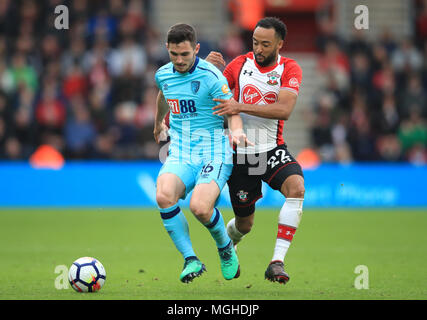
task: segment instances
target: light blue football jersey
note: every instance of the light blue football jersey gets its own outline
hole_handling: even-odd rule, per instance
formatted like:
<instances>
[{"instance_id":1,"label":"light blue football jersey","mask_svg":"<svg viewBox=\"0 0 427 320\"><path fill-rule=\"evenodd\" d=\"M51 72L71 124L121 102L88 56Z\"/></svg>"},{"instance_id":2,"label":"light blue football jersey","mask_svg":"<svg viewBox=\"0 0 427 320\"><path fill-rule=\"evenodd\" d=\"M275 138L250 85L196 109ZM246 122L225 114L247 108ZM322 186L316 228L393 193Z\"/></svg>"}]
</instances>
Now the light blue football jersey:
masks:
<instances>
[{"instance_id":1,"label":"light blue football jersey","mask_svg":"<svg viewBox=\"0 0 427 320\"><path fill-rule=\"evenodd\" d=\"M181 73L175 70L172 61L158 69L155 75L157 86L161 90L170 109L170 126L169 133L171 140L169 151L169 156L174 156L184 160L190 157L190 154L198 154L206 160L206 156L213 157L219 153L230 152L228 138L224 133L224 116L213 115L213 107L219 103L211 100L215 98L228 99L232 97L226 78L222 74L214 65L196 56L195 63L187 73Z\"/></svg>"}]
</instances>

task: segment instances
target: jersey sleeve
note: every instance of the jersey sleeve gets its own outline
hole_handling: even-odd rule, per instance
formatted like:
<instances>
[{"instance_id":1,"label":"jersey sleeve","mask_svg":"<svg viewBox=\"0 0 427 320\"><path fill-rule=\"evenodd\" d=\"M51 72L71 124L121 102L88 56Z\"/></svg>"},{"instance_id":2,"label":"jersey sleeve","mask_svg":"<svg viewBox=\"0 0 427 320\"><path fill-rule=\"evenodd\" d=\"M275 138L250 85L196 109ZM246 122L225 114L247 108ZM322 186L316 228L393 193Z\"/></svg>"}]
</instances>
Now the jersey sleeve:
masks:
<instances>
[{"instance_id":1,"label":"jersey sleeve","mask_svg":"<svg viewBox=\"0 0 427 320\"><path fill-rule=\"evenodd\" d=\"M299 93L299 89L302 82L302 70L300 66L298 65L296 61L293 60L289 61L285 64L285 71L282 76L281 83L281 89L290 91L296 94L297 96Z\"/></svg>"},{"instance_id":2,"label":"jersey sleeve","mask_svg":"<svg viewBox=\"0 0 427 320\"><path fill-rule=\"evenodd\" d=\"M156 72L155 75L155 81L157 86L160 91L162 87L161 88L161 83L160 78L158 72Z\"/></svg>"},{"instance_id":3,"label":"jersey sleeve","mask_svg":"<svg viewBox=\"0 0 427 320\"><path fill-rule=\"evenodd\" d=\"M246 61L246 57L245 55L241 55L232 60L226 67L223 73L227 80L231 90L235 89L235 88L238 83L238 81L239 75L245 61Z\"/></svg>"},{"instance_id":4,"label":"jersey sleeve","mask_svg":"<svg viewBox=\"0 0 427 320\"><path fill-rule=\"evenodd\" d=\"M247 55L241 55L232 60L226 67L223 73L227 80L231 90L234 90L234 97L237 102L239 99L240 90L239 85L239 76L243 66L246 61Z\"/></svg>"},{"instance_id":5,"label":"jersey sleeve","mask_svg":"<svg viewBox=\"0 0 427 320\"><path fill-rule=\"evenodd\" d=\"M213 98L225 99L226 100L231 99L233 95L232 94L228 83L226 78L220 74L219 74L218 78L213 81L213 82L210 93Z\"/></svg>"}]
</instances>

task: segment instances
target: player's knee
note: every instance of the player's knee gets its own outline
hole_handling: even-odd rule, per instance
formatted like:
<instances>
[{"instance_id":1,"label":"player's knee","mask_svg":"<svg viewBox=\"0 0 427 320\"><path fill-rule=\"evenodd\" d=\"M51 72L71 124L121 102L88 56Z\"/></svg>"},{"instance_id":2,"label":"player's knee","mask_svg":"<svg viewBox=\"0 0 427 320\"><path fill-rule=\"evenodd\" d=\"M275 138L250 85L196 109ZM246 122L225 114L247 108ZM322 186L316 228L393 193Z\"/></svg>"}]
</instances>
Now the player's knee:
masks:
<instances>
[{"instance_id":1,"label":"player's knee","mask_svg":"<svg viewBox=\"0 0 427 320\"><path fill-rule=\"evenodd\" d=\"M290 189L288 193L288 197L291 198L304 198L305 193L305 189L303 185L298 185L293 188Z\"/></svg>"},{"instance_id":2,"label":"player's knee","mask_svg":"<svg viewBox=\"0 0 427 320\"><path fill-rule=\"evenodd\" d=\"M197 200L192 199L190 202L190 211L195 215L198 220L204 223L209 221L210 217L213 212L213 208L206 203L205 201Z\"/></svg>"},{"instance_id":3,"label":"player's knee","mask_svg":"<svg viewBox=\"0 0 427 320\"><path fill-rule=\"evenodd\" d=\"M283 184L281 190L282 194L284 194L286 198L304 198L305 193L304 180L298 176L293 176L286 180Z\"/></svg>"},{"instance_id":4,"label":"player's knee","mask_svg":"<svg viewBox=\"0 0 427 320\"><path fill-rule=\"evenodd\" d=\"M252 228L253 224L251 221L245 221L241 222L236 222L236 226L237 230L243 234L246 234L250 232Z\"/></svg>"},{"instance_id":5,"label":"player's knee","mask_svg":"<svg viewBox=\"0 0 427 320\"><path fill-rule=\"evenodd\" d=\"M162 208L168 208L172 206L177 202L173 194L163 190L158 190L156 193L156 201L159 207Z\"/></svg>"}]
</instances>

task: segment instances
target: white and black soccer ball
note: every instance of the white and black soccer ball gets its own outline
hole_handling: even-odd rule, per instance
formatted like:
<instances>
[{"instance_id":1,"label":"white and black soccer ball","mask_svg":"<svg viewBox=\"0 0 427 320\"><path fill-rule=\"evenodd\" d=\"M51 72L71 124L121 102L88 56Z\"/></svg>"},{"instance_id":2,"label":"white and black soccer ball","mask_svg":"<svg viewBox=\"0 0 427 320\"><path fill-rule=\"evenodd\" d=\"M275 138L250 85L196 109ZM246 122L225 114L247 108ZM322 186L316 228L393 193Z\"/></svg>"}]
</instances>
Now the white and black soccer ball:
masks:
<instances>
[{"instance_id":1,"label":"white and black soccer ball","mask_svg":"<svg viewBox=\"0 0 427 320\"><path fill-rule=\"evenodd\" d=\"M74 290L78 292L95 292L100 290L103 286L105 282L106 278L106 274L105 270L103 266L97 259L90 257L82 257L73 262L69 270L69 281Z\"/></svg>"}]
</instances>

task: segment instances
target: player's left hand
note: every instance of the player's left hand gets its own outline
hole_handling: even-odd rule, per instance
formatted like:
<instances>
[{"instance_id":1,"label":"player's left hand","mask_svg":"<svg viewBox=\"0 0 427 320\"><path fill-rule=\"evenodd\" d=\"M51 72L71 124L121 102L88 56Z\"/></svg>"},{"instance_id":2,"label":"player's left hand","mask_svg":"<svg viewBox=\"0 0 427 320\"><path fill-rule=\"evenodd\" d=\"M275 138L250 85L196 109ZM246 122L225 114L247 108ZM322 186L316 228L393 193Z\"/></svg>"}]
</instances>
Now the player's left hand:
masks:
<instances>
[{"instance_id":1,"label":"player's left hand","mask_svg":"<svg viewBox=\"0 0 427 320\"><path fill-rule=\"evenodd\" d=\"M221 53L219 52L211 51L207 57L206 56L205 60L213 64L219 69L223 68L226 64L224 59Z\"/></svg>"},{"instance_id":2,"label":"player's left hand","mask_svg":"<svg viewBox=\"0 0 427 320\"><path fill-rule=\"evenodd\" d=\"M253 145L255 144L248 140L246 135L242 129L238 129L231 132L232 143L240 147L255 146Z\"/></svg>"},{"instance_id":3,"label":"player's left hand","mask_svg":"<svg viewBox=\"0 0 427 320\"><path fill-rule=\"evenodd\" d=\"M220 103L214 107L213 108L214 112L212 113L215 115L223 116L224 115L235 115L239 114L240 110L239 109L239 103L238 103L232 98L227 100L223 99L215 98L212 100Z\"/></svg>"}]
</instances>

